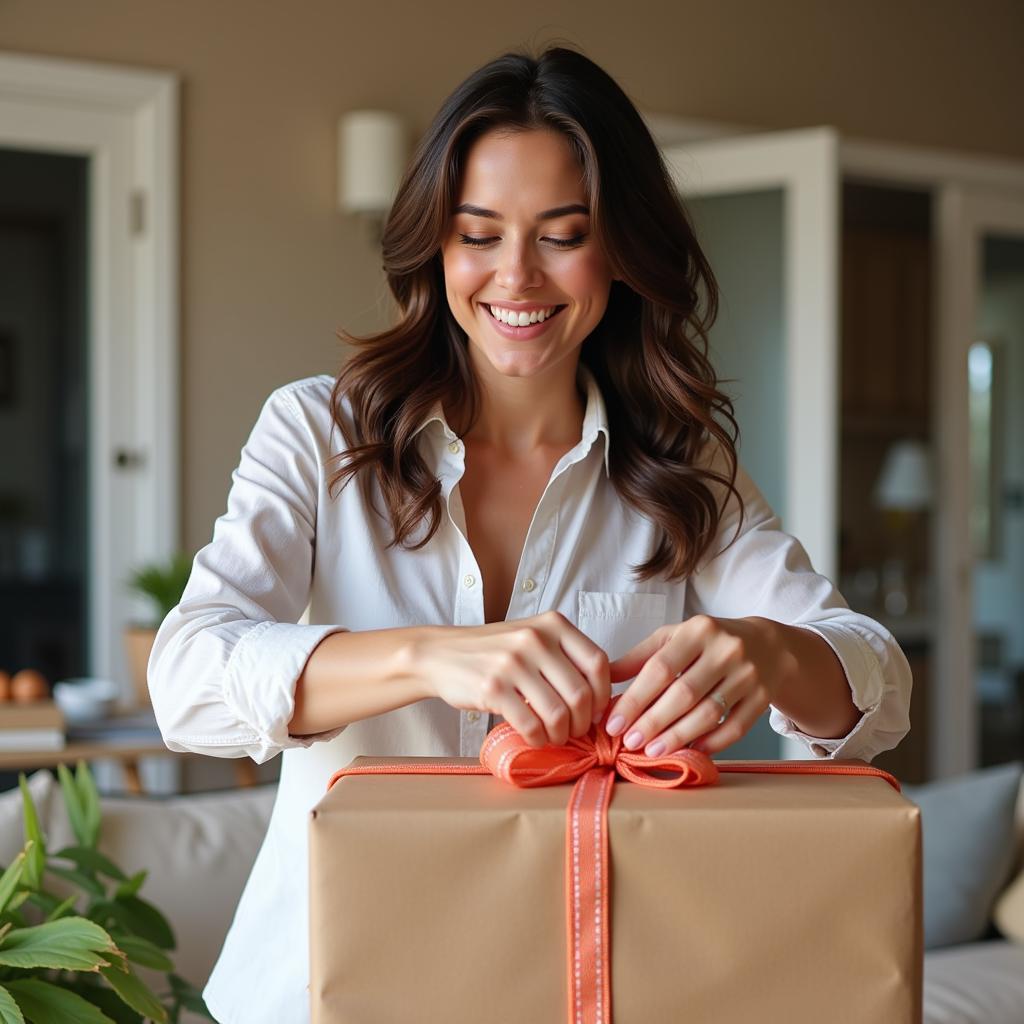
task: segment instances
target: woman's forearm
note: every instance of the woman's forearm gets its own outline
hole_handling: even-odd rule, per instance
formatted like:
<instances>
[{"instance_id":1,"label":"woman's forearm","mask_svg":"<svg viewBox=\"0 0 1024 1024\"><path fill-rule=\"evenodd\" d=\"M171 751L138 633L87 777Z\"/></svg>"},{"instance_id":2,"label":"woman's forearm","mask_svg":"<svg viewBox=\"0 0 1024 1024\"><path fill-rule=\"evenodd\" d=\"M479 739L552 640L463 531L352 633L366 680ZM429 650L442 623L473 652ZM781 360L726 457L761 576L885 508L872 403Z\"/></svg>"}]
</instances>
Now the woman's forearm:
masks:
<instances>
[{"instance_id":1,"label":"woman's forearm","mask_svg":"<svg viewBox=\"0 0 1024 1024\"><path fill-rule=\"evenodd\" d=\"M413 672L412 650L420 634L432 627L409 627L361 631L351 631L329 634L313 650L296 684L294 712L287 730L293 736L307 735L334 729L354 721L391 711L431 696L425 680Z\"/></svg>"},{"instance_id":2,"label":"woman's forearm","mask_svg":"<svg viewBox=\"0 0 1024 1024\"><path fill-rule=\"evenodd\" d=\"M808 630L768 620L762 620L778 631L781 641L794 657L794 670L781 685L774 705L806 734L823 738L839 738L848 734L861 718L861 713L853 702L851 690L841 663L829 644L820 636Z\"/></svg>"}]
</instances>

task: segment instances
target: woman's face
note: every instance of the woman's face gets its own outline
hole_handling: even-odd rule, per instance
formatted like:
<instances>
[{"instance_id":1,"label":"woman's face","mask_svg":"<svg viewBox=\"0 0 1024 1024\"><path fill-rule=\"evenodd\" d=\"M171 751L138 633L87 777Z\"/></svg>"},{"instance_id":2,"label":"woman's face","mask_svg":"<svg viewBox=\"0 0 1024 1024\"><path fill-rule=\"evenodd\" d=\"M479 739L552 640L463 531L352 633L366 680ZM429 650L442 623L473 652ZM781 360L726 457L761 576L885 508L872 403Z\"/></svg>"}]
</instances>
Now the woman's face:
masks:
<instances>
[{"instance_id":1,"label":"woman's face","mask_svg":"<svg viewBox=\"0 0 1024 1024\"><path fill-rule=\"evenodd\" d=\"M579 347L602 318L607 305L612 275L604 252L593 237L582 173L565 136L554 130L508 131L496 128L477 139L468 152L461 186L442 251L447 300L456 320L468 335L471 360L486 374L489 366L505 376L523 377L541 374L570 356L574 366ZM516 327L498 321L515 318ZM534 323L518 327L527 317Z\"/></svg>"}]
</instances>

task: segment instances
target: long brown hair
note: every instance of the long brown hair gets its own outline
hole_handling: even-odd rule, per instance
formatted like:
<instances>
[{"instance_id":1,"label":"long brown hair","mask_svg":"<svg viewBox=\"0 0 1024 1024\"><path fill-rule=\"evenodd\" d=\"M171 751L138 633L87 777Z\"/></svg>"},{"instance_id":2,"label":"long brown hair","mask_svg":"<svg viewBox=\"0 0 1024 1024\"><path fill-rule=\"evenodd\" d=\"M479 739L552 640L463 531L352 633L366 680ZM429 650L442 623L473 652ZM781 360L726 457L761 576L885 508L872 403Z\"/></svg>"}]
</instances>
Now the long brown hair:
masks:
<instances>
[{"instance_id":1,"label":"long brown hair","mask_svg":"<svg viewBox=\"0 0 1024 1024\"><path fill-rule=\"evenodd\" d=\"M736 495L742 522L743 504L736 487L738 423L707 356L707 333L717 314L718 286L658 149L638 111L616 82L594 62L572 49L553 46L536 57L508 52L475 71L446 99L417 148L397 192L382 238L383 267L401 313L396 326L362 338L340 330L337 335L357 348L338 375L332 394L332 416L340 428L339 404L343 393L350 397L355 435L343 456L347 463L329 478L329 492L364 467L376 475L394 534L391 543L415 549L427 544L442 522L441 486L417 449L415 431L437 399L466 419L458 433L465 435L479 415L480 395L467 351L467 338L447 305L441 256L468 149L487 130L553 129L565 134L582 169L595 239L606 251L614 276L605 315L581 346L580 358L593 374L605 400L610 432L609 473L621 498L661 527L658 545L647 561L630 568L637 579L690 576L715 538L723 512L707 480ZM727 476L699 464L712 438L730 468ZM416 543L411 536L425 519L429 527ZM731 424L731 434L714 418L718 412Z\"/></svg>"}]
</instances>

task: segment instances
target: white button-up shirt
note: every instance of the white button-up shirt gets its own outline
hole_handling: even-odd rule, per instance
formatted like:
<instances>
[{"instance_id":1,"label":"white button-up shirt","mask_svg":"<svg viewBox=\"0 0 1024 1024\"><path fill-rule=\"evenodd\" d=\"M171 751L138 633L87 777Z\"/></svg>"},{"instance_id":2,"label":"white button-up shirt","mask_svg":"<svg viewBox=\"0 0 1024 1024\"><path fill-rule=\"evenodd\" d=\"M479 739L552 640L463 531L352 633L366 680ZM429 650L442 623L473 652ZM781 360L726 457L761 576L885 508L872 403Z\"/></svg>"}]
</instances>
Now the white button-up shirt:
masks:
<instances>
[{"instance_id":1,"label":"white button-up shirt","mask_svg":"<svg viewBox=\"0 0 1024 1024\"><path fill-rule=\"evenodd\" d=\"M356 480L330 498L326 485L345 444L330 416L331 376L323 375L282 386L267 399L233 473L226 514L216 521L212 541L197 554L183 598L159 628L149 665L149 685L158 722L168 748L225 757L249 756L259 763L282 753L280 781L270 825L204 997L221 1024L308 1020L307 823L333 772L359 755L477 756L494 716L459 710L434 697L312 736L289 736L296 681L315 646L331 632L433 624L475 626L485 624L482 572L468 541L459 487L466 449L449 427L439 402L419 430L420 451L441 484L446 515L432 541L417 551L391 546L389 524L367 504ZM608 476L609 431L602 395L592 375L580 364L580 380L588 393L581 440L556 464L530 524L506 616L511 621L556 608L615 660L664 623L678 623L699 612L722 617L761 616L809 629L825 639L839 657L862 717L845 738L808 737L774 706L768 720L777 733L802 739L812 756L871 757L895 746L909 730L910 667L892 635L874 620L851 611L828 579L814 572L801 543L789 536L741 465L735 482L747 505L740 537L724 552L739 520L735 500L730 501L714 544L696 573L681 581L633 581L628 567L648 559L657 540L653 522L620 500ZM340 418L348 433L352 409L343 399ZM377 508L385 507L374 483Z\"/></svg>"}]
</instances>

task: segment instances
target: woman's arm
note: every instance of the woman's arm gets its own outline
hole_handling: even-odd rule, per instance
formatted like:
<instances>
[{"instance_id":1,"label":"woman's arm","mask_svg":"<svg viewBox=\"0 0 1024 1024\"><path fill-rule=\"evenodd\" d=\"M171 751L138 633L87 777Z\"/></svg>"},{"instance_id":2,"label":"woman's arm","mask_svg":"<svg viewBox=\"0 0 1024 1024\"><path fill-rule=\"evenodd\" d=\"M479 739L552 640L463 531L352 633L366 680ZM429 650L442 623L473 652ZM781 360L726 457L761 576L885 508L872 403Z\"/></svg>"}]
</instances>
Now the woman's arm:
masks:
<instances>
[{"instance_id":1,"label":"woman's arm","mask_svg":"<svg viewBox=\"0 0 1024 1024\"><path fill-rule=\"evenodd\" d=\"M314 649L297 681L294 697L294 711L288 724L288 733L293 736L321 733L355 721L388 712L431 696L425 681L414 669L413 648L420 643L426 627L404 627L354 632L339 632L328 635Z\"/></svg>"},{"instance_id":2,"label":"woman's arm","mask_svg":"<svg viewBox=\"0 0 1024 1024\"><path fill-rule=\"evenodd\" d=\"M792 670L781 679L774 706L803 733L822 738L841 738L850 733L863 714L856 706L842 663L826 641L809 631L766 618L752 617L751 621L763 629L790 654Z\"/></svg>"},{"instance_id":3,"label":"woman's arm","mask_svg":"<svg viewBox=\"0 0 1024 1024\"><path fill-rule=\"evenodd\" d=\"M212 541L199 551L180 603L166 616L157 633L148 667L148 683L157 721L168 749L224 757L250 756L260 764L291 746L308 746L316 739L330 739L342 730L340 722L314 738L289 736L296 683L311 653L325 637L345 629L344 625L308 625L297 622L308 604L311 587L319 479L318 450L320 428L310 408L326 401L329 385L314 379L279 388L267 399L241 453L239 465L233 473L226 511L215 523Z\"/></svg>"}]
</instances>

